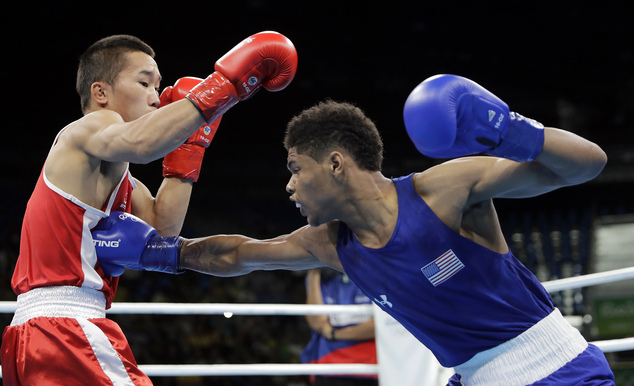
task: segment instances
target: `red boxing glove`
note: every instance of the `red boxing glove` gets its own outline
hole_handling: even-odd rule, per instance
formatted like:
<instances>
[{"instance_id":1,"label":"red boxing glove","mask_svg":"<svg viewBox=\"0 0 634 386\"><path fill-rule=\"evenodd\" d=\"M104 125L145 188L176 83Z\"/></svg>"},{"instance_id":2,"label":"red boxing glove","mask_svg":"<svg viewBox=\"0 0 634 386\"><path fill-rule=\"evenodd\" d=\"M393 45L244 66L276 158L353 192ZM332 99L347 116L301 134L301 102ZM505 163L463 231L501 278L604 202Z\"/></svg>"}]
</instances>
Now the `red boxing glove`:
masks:
<instances>
[{"instance_id":1,"label":"red boxing glove","mask_svg":"<svg viewBox=\"0 0 634 386\"><path fill-rule=\"evenodd\" d=\"M164 107L173 102L172 98L173 88L172 86L167 86L160 95L160 103L159 108Z\"/></svg>"},{"instance_id":2,"label":"red boxing glove","mask_svg":"<svg viewBox=\"0 0 634 386\"><path fill-rule=\"evenodd\" d=\"M257 91L261 86L270 91L279 91L287 87L293 79L297 70L298 58L296 50L292 42L282 34L272 31L265 31L253 35L244 40L218 60L215 65L215 71L220 72L230 80L236 88L240 100L247 99Z\"/></svg>"},{"instance_id":3,"label":"red boxing glove","mask_svg":"<svg viewBox=\"0 0 634 386\"><path fill-rule=\"evenodd\" d=\"M194 86L186 96L198 109L208 123L211 123L240 101L235 88L231 82L219 72L214 72L203 81Z\"/></svg>"},{"instance_id":4,"label":"red boxing glove","mask_svg":"<svg viewBox=\"0 0 634 386\"><path fill-rule=\"evenodd\" d=\"M190 91L190 90L203 81L203 79L195 77L184 77L179 79L175 82L174 86L169 86L164 89L160 96L160 103L159 108L165 107L171 103L185 98Z\"/></svg>"},{"instance_id":5,"label":"red boxing glove","mask_svg":"<svg viewBox=\"0 0 634 386\"><path fill-rule=\"evenodd\" d=\"M170 177L190 180L197 183L199 176L205 150L209 145L215 134L221 121L222 117L218 117L212 124L205 124L198 129L187 141L176 149L166 155L163 160L163 177Z\"/></svg>"},{"instance_id":6,"label":"red boxing glove","mask_svg":"<svg viewBox=\"0 0 634 386\"><path fill-rule=\"evenodd\" d=\"M170 177L190 180L196 182L199 176L205 150L211 142L223 117L220 116L211 123L204 124L179 147L166 155L163 160L163 177ZM182 77L173 86L169 86L160 94L160 107L163 107L171 103L185 98L191 89L202 82L202 79L194 77Z\"/></svg>"},{"instance_id":7,"label":"red boxing glove","mask_svg":"<svg viewBox=\"0 0 634 386\"><path fill-rule=\"evenodd\" d=\"M251 36L240 43L218 60L215 65L215 72L202 82L193 88L187 97L201 112L207 121L211 122L238 102L246 99L253 95L261 86L270 91L280 91L290 84L296 73L298 59L296 50L291 41L283 35L272 31L266 31Z\"/></svg>"}]
</instances>

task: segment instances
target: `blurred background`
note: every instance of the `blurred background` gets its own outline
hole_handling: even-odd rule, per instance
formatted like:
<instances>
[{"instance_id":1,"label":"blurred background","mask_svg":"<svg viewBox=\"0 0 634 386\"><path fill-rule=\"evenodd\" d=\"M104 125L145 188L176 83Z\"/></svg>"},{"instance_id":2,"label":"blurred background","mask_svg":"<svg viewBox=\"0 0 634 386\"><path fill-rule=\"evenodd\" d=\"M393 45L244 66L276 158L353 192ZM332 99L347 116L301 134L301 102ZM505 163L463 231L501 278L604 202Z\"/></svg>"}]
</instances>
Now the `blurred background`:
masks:
<instances>
[{"instance_id":1,"label":"blurred background","mask_svg":"<svg viewBox=\"0 0 634 386\"><path fill-rule=\"evenodd\" d=\"M292 231L306 224L284 190L289 177L282 140L286 123L293 115L325 98L351 102L362 108L377 125L385 142L384 175L399 176L423 170L439 162L420 155L408 139L402 120L402 107L410 91L428 76L448 72L472 79L502 98L511 109L545 124L573 131L601 145L608 154L609 162L603 173L591 182L532 199L495 201L514 253L543 281L632 265L632 217L634 213L634 30L629 9L615 3L517 2L504 8L493 2L279 1L266 0L194 1L183 2L4 2L1 14L3 87L5 91L0 161L3 170L0 219L0 300L16 300L9 283L18 252L20 227L26 203L57 131L82 115L74 86L79 55L93 42L108 35L125 33L138 36L154 48L165 87L183 76L205 77L213 71L214 61L249 35L266 30L281 32L293 41L298 51L299 65L295 80L281 93L258 92L257 96L230 109L206 154L199 182L195 186L183 236L194 237L217 233L240 233L263 239ZM181 316L113 315L126 333L139 363L295 363L310 334L303 317ZM266 272L226 280L189 272L176 277L147 272L127 272L122 278L116 301L232 302L253 303L305 303L304 272ZM634 289L631 282L552 294L557 304L568 315L586 316L582 330L589 340L625 337L634 334ZM156 385L204 384L229 385L303 385L304 377L237 377L182 379L154 378ZM155 192L161 181L161 160L145 165L131 165L132 173ZM618 377L634 379L634 353L625 352L608 355ZM3 326L10 322L11 315L0 315Z\"/></svg>"}]
</instances>

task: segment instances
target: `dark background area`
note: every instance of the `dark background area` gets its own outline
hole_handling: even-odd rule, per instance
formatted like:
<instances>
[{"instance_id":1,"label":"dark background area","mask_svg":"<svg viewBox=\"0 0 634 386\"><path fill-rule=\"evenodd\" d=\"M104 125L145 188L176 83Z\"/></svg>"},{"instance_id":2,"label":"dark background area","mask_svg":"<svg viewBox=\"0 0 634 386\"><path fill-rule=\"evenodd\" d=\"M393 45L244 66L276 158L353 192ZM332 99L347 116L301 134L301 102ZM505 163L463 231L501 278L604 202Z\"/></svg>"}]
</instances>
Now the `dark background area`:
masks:
<instances>
[{"instance_id":1,"label":"dark background area","mask_svg":"<svg viewBox=\"0 0 634 386\"><path fill-rule=\"evenodd\" d=\"M183 76L206 77L213 69L214 61L246 37L261 31L274 30L291 38L299 54L299 67L294 81L280 93L261 91L253 98L234 107L226 115L206 155L200 181L196 184L183 236L238 232L265 239L306 224L284 190L289 175L282 140L286 122L300 111L325 98L354 102L375 121L385 141L384 175L397 176L420 171L438 162L418 154L407 136L402 119L402 107L410 91L428 76L448 72L471 78L503 99L513 110L549 125L573 131L600 144L609 155L609 164L596 180L534 199L497 201L502 220L534 210L590 210L595 215L633 212L634 152L634 29L626 3L608 2L514 2L505 5L499 2L297 1L231 1L135 2L6 2L1 7L2 65L4 96L2 107L4 122L0 144L0 164L3 170L0 217L2 300L15 300L8 283L17 254L21 216L57 131L82 115L74 86L79 55L93 42L108 35L125 33L138 36L154 48L165 87ZM294 360L301 338L309 339L302 319L293 319L291 329L278 318L267 329L269 350L256 355L243 347L261 339L264 333L238 332L219 316L173 326L141 316L125 327L139 363L182 363L200 359L204 363ZM152 273L125 274L117 301L304 302L302 274L258 273L239 279L214 279L191 273L174 278ZM145 165L131 165L132 173L155 192L161 181L161 160ZM178 346L169 342L162 358L160 345L146 350L157 336L173 336ZM204 335L214 351L191 351ZM244 317L239 322L257 329L270 323ZM273 347L286 335L294 344Z\"/></svg>"},{"instance_id":2,"label":"dark background area","mask_svg":"<svg viewBox=\"0 0 634 386\"><path fill-rule=\"evenodd\" d=\"M405 133L401 109L410 91L425 78L440 73L456 73L476 81L506 101L512 109L548 125L574 131L602 145L611 159L604 173L594 183L607 183L610 191L626 189L612 184L634 180L631 170L634 104L634 29L627 9L609 4L552 4L545 8L534 2L515 2L511 8L485 2L377 2L335 1L303 2L252 0L227 2L197 1L156 3L130 2L89 3L85 2L13 2L3 5L3 81L8 94L3 105L4 137L0 144L0 160L5 171L2 194L10 212L21 213L56 132L81 115L74 87L77 58L92 42L112 34L125 33L139 36L155 49L164 87L184 76L206 77L213 69L214 61L247 36L265 30L275 30L289 37L298 49L299 65L295 80L281 93L259 92L255 98L239 104L227 113L218 133L207 153L200 181L195 188L191 213L205 216L204 222L215 221L219 212L230 217L222 232L229 232L235 223L244 222L243 212L278 211L303 224L294 207L286 203L286 153L281 143L286 122L301 110L326 97L356 103L376 122L385 140L385 174L395 176L421 170L436 162L418 154ZM155 191L160 181L160 160L148 165L132 165L133 174ZM262 197L280 200L281 204L259 205ZM263 221L247 221L250 226ZM577 193L575 199L586 199Z\"/></svg>"}]
</instances>

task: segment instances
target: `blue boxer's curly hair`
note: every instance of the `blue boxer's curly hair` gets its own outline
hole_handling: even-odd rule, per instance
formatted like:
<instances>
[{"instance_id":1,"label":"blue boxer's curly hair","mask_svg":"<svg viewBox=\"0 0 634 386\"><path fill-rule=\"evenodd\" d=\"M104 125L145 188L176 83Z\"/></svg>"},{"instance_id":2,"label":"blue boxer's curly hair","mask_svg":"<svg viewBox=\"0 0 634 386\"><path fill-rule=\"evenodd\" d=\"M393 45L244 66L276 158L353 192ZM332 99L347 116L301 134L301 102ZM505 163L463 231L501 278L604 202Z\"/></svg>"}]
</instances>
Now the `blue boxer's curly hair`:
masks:
<instances>
[{"instance_id":1,"label":"blue boxer's curly hair","mask_svg":"<svg viewBox=\"0 0 634 386\"><path fill-rule=\"evenodd\" d=\"M334 150L341 151L350 155L361 169L369 171L380 171L383 159L383 144L379 133L373 121L367 117L363 111L355 105L345 102L338 102L327 99L303 111L288 122L284 142L285 149L296 148L298 153L308 155L319 163Z\"/></svg>"},{"instance_id":2,"label":"blue boxer's curly hair","mask_svg":"<svg viewBox=\"0 0 634 386\"><path fill-rule=\"evenodd\" d=\"M120 73L128 64L126 53L140 51L154 58L155 54L154 50L147 44L137 37L129 35L114 35L102 39L91 45L79 58L79 64L76 81L76 90L80 97L82 112L86 112L91 100L91 87L94 82L105 82L114 87L116 80Z\"/></svg>"}]
</instances>

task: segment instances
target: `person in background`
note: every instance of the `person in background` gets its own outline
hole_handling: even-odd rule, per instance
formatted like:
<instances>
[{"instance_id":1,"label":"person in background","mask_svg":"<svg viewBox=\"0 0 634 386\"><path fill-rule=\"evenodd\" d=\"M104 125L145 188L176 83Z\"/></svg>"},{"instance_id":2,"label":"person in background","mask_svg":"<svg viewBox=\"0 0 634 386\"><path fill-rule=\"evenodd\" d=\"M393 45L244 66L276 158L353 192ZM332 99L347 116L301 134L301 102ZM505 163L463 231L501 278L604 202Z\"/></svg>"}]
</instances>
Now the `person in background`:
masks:
<instances>
[{"instance_id":1,"label":"person in background","mask_svg":"<svg viewBox=\"0 0 634 386\"><path fill-rule=\"evenodd\" d=\"M300 355L300 362L305 363L354 363L377 364L374 323L373 316L365 314L350 314L346 313L329 315L306 315L306 319L312 331L310 341ZM370 299L344 274L330 268L310 269L306 277L307 304L337 304L342 305L365 304L371 304ZM353 386L358 385L377 386L378 382L376 375L317 375L311 377L311 382L316 386Z\"/></svg>"}]
</instances>

